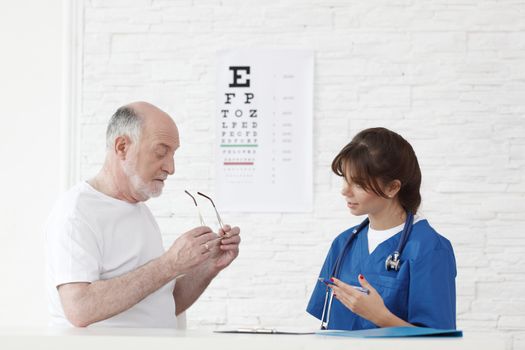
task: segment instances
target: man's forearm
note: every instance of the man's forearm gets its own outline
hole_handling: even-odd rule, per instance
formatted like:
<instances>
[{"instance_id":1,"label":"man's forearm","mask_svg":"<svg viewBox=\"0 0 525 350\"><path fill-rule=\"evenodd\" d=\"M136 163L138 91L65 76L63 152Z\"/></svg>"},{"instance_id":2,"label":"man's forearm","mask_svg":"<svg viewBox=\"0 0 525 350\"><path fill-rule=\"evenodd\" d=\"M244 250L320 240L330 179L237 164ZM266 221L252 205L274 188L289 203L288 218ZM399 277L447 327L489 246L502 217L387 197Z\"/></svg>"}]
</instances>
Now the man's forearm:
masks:
<instances>
[{"instance_id":1,"label":"man's forearm","mask_svg":"<svg viewBox=\"0 0 525 350\"><path fill-rule=\"evenodd\" d=\"M220 272L213 269L211 262L209 262L193 269L183 277L177 280L173 293L176 307L176 314L178 315L186 310L198 299L213 279Z\"/></svg>"},{"instance_id":2,"label":"man's forearm","mask_svg":"<svg viewBox=\"0 0 525 350\"><path fill-rule=\"evenodd\" d=\"M73 288L69 285L61 286L59 291L66 315L70 322L77 326L83 327L108 318L120 313L128 309L176 277L167 264L163 260L163 256L151 261L135 270L118 277L107 280L102 280L96 281L85 286L85 288ZM64 286L69 288L61 290Z\"/></svg>"},{"instance_id":3,"label":"man's forearm","mask_svg":"<svg viewBox=\"0 0 525 350\"><path fill-rule=\"evenodd\" d=\"M213 237L211 241L211 256L205 263L197 266L179 280L178 279L173 292L176 305L176 315L182 313L192 305L204 291L212 280L214 278L238 256L240 239L240 229L237 227L232 228L228 225L224 225L220 232L220 239Z\"/></svg>"}]
</instances>

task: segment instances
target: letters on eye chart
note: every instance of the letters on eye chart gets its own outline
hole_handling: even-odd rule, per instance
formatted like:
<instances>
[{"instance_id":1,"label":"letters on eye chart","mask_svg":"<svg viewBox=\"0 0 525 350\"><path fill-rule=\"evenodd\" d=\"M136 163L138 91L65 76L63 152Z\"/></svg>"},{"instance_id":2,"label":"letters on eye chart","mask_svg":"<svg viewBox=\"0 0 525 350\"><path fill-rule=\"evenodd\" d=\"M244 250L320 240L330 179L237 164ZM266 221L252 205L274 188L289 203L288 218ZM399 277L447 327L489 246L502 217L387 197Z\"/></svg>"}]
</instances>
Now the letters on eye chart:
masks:
<instances>
[{"instance_id":1,"label":"letters on eye chart","mask_svg":"<svg viewBox=\"0 0 525 350\"><path fill-rule=\"evenodd\" d=\"M227 210L260 211L306 211L311 209L312 197L311 181L312 129L313 54L309 51L239 50L228 50L219 53L217 69L216 117L217 123L216 163L217 197L222 209Z\"/></svg>"},{"instance_id":2,"label":"letters on eye chart","mask_svg":"<svg viewBox=\"0 0 525 350\"><path fill-rule=\"evenodd\" d=\"M236 144L240 145L244 144L257 146L257 109L253 108L252 100L256 96L251 92L225 92L224 106L232 106L232 100L237 99L241 99L241 106L234 109L225 108L221 110L223 120L221 124L222 133L221 134L222 138L221 142L223 146ZM233 89L238 88L250 88L250 66L230 66L229 70L233 72L232 81L228 86Z\"/></svg>"}]
</instances>

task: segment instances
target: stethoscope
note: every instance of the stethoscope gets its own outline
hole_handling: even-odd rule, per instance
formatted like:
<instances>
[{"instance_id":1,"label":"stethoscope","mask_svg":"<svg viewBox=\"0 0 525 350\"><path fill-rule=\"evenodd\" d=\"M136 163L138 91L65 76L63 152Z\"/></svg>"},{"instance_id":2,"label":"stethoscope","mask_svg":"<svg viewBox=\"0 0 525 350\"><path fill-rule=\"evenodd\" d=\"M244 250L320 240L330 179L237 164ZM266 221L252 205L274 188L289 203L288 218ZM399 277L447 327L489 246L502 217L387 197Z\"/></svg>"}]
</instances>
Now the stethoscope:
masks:
<instances>
[{"instance_id":1,"label":"stethoscope","mask_svg":"<svg viewBox=\"0 0 525 350\"><path fill-rule=\"evenodd\" d=\"M405 246L412 229L414 217L412 213L407 213L407 217L405 223L397 248L391 255L389 255L385 261L385 269L388 271L392 270L399 271L401 261L400 260L400 256ZM336 260L332 273L329 277L334 277L338 278L340 275L340 271L343 259L352 243L362 229L369 225L369 220L367 217L360 225L353 230L351 235L347 240L342 250ZM329 324L331 308L333 300L333 294L328 286L326 290L324 303L321 320L321 330L327 330Z\"/></svg>"}]
</instances>

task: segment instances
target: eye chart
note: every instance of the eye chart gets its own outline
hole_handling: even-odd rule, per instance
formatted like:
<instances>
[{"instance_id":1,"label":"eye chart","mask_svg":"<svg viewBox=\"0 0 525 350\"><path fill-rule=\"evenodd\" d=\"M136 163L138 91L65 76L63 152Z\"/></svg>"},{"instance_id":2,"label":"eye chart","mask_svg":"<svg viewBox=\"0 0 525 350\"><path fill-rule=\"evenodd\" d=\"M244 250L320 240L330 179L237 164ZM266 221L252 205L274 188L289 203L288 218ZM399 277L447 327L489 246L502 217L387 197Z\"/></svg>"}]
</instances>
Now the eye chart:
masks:
<instances>
[{"instance_id":1,"label":"eye chart","mask_svg":"<svg viewBox=\"0 0 525 350\"><path fill-rule=\"evenodd\" d=\"M311 211L313 199L312 166L313 52L306 50L226 50L218 53L217 65L216 120L216 181L217 199L221 210L230 211L275 212L298 212Z\"/></svg>"}]
</instances>

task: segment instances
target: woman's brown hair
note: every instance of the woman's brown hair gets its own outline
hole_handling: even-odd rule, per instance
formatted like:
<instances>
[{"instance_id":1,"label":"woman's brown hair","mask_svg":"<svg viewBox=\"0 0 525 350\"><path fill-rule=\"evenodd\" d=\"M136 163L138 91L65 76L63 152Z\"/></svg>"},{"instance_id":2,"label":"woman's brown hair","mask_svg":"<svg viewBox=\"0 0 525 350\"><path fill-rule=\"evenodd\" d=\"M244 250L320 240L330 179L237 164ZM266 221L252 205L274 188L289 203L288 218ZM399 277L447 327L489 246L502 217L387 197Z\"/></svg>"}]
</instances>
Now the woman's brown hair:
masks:
<instances>
[{"instance_id":1,"label":"woman's brown hair","mask_svg":"<svg viewBox=\"0 0 525 350\"><path fill-rule=\"evenodd\" d=\"M402 183L397 195L400 203L406 211L415 214L421 203L420 187L421 183L421 172L416 155L411 145L400 135L385 128L370 128L359 132L339 153L334 159L331 166L334 173L347 179L361 186L364 190L373 192L381 197L388 198L381 187L397 179Z\"/></svg>"}]
</instances>

